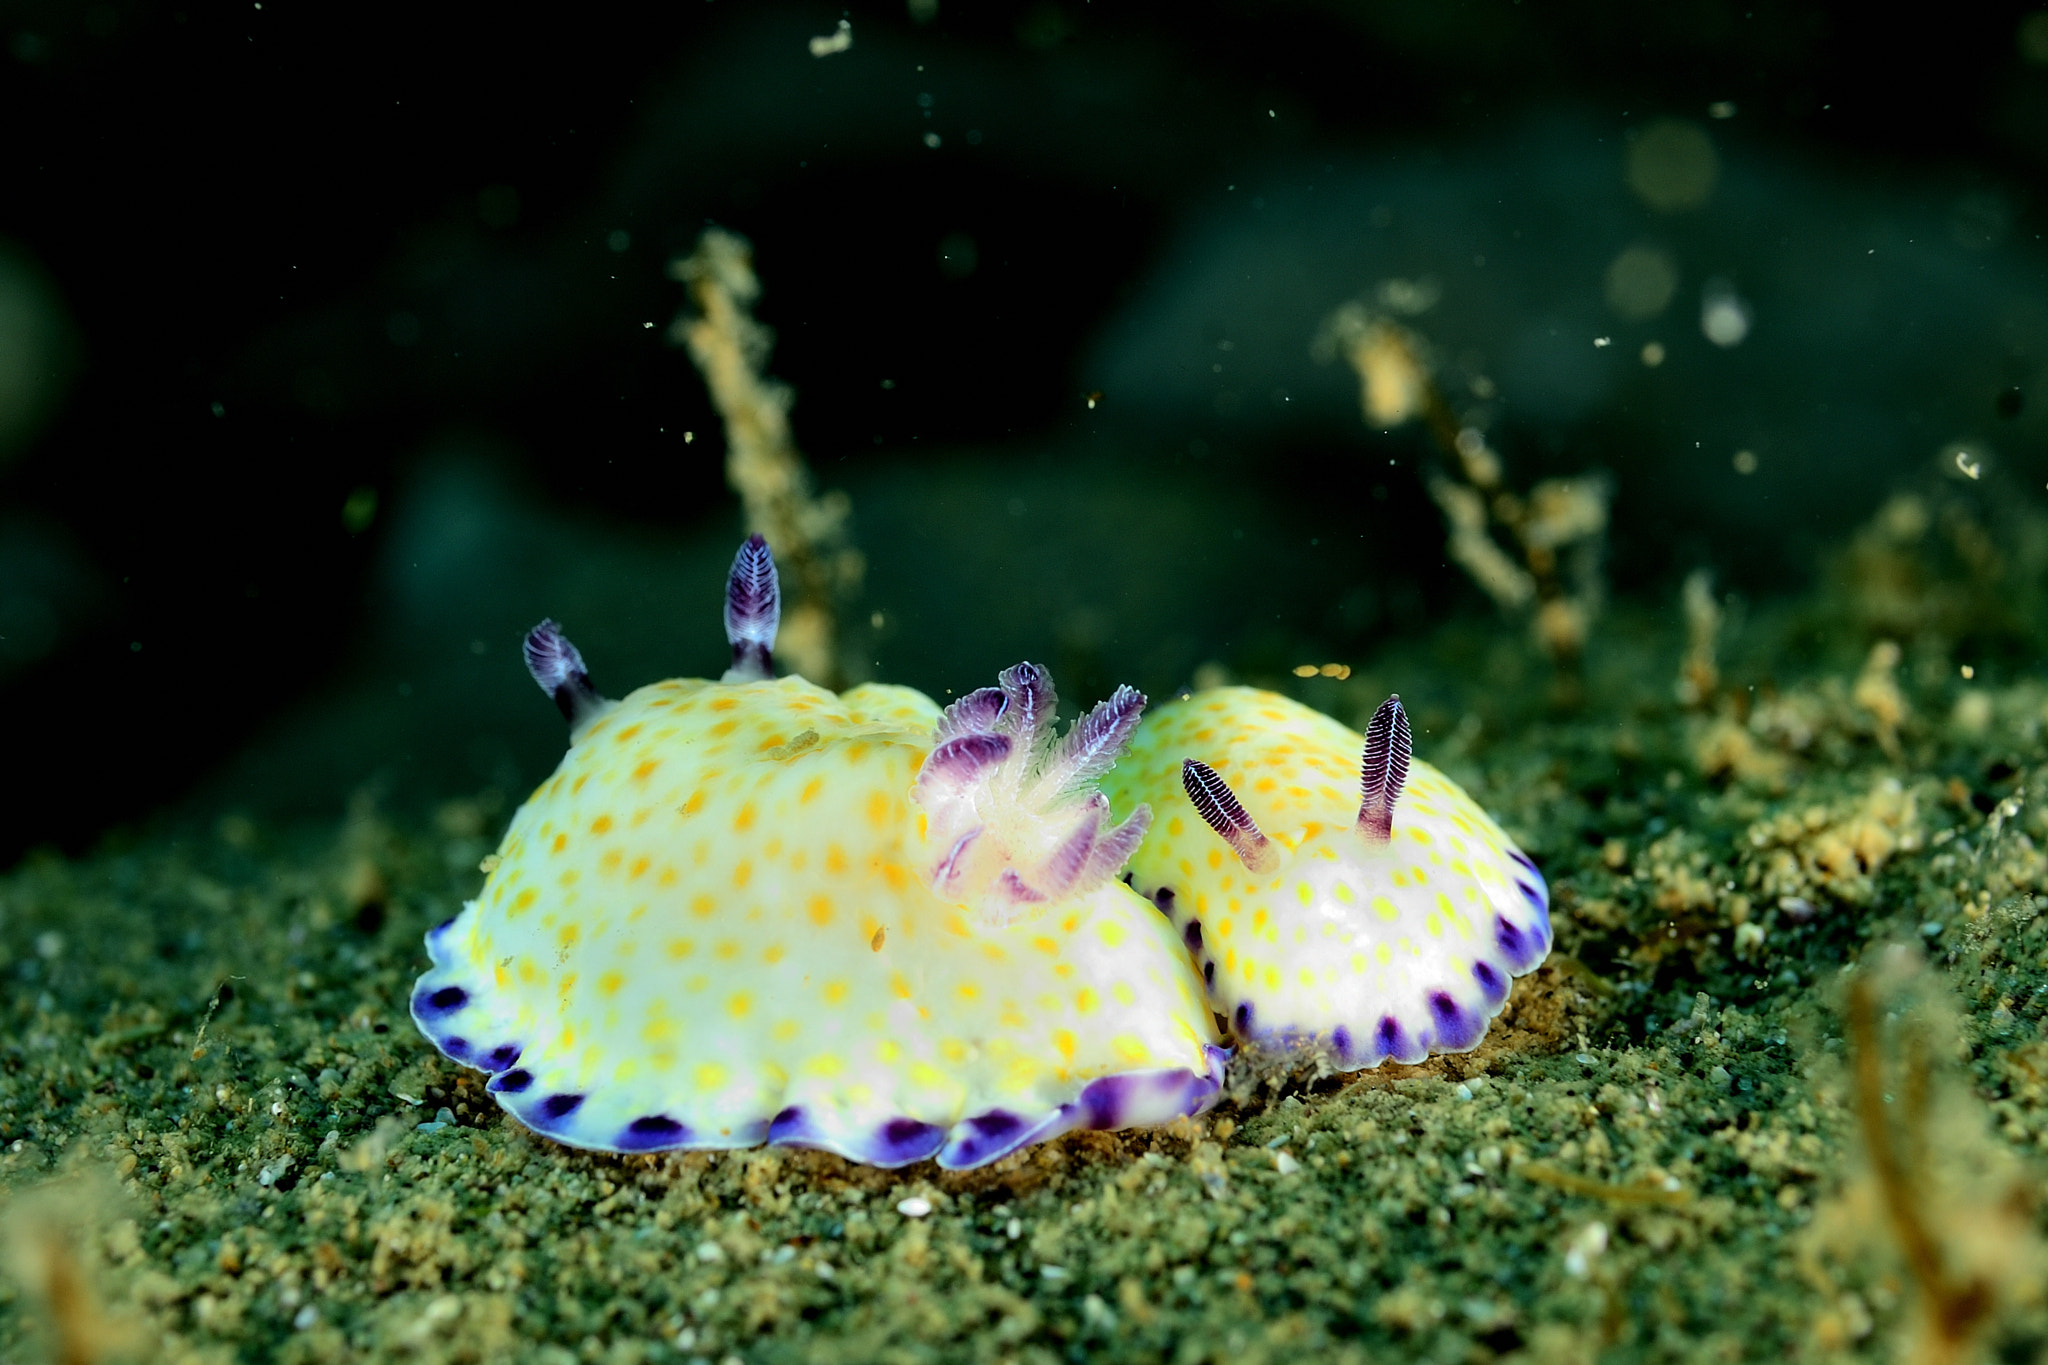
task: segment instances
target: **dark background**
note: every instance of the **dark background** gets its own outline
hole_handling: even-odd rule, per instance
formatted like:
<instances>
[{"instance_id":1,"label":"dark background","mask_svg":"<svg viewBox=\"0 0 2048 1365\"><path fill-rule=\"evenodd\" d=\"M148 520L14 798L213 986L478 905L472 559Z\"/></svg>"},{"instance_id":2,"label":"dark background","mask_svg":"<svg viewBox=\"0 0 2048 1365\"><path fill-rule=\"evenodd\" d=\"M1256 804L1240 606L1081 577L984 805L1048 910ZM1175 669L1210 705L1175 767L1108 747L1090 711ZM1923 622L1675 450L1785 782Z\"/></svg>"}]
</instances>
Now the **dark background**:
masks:
<instances>
[{"instance_id":1,"label":"dark background","mask_svg":"<svg viewBox=\"0 0 2048 1365\"><path fill-rule=\"evenodd\" d=\"M1760 166L1749 194L1825 220L1832 204L1990 203L2007 255L1956 257L1989 298L2040 294L2035 242L2048 137L2048 67L2028 61L2026 6L1950 6L1895 24L1858 5L960 3L921 23L904 7L702 3L533 16L477 7L63 3L0 5L0 234L38 311L18 326L43 404L0 459L0 681L11 726L0 865L41 841L70 847L192 790L294 706L339 686L377 628L376 567L419 487L422 452L459 446L475 477L603 542L730 544L737 528L713 412L666 329L681 299L665 267L714 222L752 239L778 341L771 368L798 391L797 433L825 485L856 487L856 536L879 562L887 528L930 520L920 499L965 480L1014 509L1010 488L1086 490L1092 461L1128 461L1108 505L1144 508L1143 489L1198 478L1263 526L1377 528L1332 574L1401 582L1329 629L1342 646L1484 605L1439 554L1440 520L1414 481L1359 453L1419 454L1419 433L1369 434L1342 402L1266 424L1178 408L1134 379L1091 413L1081 397L1147 354L1142 325L1104 343L1113 321L1160 291L1240 192L1435 167L1481 202L1532 127L1590 128L1579 158L1609 174L1630 125L1734 101L1740 117L1711 127L1732 168ZM1891 482L1956 431L2002 433L2016 487L2040 488L2030 331L1993 363L1871 418L1870 431L1923 431L1897 449L1851 443L1772 504L1717 502L1655 464L1682 445L1654 394L1628 392L1561 413L1511 402L1494 436L1527 475L1598 465L1620 471L1611 564L1616 592L1660 593L1704 553L1747 592L1793 591L1810 577L1816 545L1865 516ZM1801 366L1854 378L1879 362L1861 353L1772 353L1760 329L1749 381L1788 411L1802 400ZM1928 326L1881 317L1870 341L1903 366L1973 320L1937 310ZM1202 518L1155 533L1137 512L1102 529L1197 559L1244 552L1200 544ZM929 686L915 642L898 638L880 671ZM820 61L804 49L846 15L854 48ZM1242 645L1231 637L1191 643L1159 669ZM1332 306L1372 279L1332 279ZM682 662L715 668L716 638ZM931 564L929 596L959 591ZM528 598L507 621L557 609Z\"/></svg>"}]
</instances>

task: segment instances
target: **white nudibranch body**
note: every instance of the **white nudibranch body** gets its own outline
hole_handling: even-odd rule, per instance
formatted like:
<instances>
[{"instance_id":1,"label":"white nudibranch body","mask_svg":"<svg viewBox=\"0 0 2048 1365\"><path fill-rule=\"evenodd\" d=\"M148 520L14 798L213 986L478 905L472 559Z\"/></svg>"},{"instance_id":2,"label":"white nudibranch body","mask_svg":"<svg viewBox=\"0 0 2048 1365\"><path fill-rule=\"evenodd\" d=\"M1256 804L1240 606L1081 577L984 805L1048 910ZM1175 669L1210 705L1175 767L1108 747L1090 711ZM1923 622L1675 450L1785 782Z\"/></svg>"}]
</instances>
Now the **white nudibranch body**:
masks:
<instances>
[{"instance_id":1,"label":"white nudibranch body","mask_svg":"<svg viewBox=\"0 0 2048 1365\"><path fill-rule=\"evenodd\" d=\"M1534 865L1458 785L1408 752L1408 726L1395 697L1382 706L1366 736L1276 693L1225 687L1169 703L1146 717L1128 754L1102 785L1115 804L1150 803L1154 827L1130 863L1131 883L1171 917L1208 983L1211 1001L1240 1041L1321 1043L1346 1071L1473 1048L1507 998L1510 980L1537 968L1551 944L1547 887Z\"/></svg>"},{"instance_id":2,"label":"white nudibranch body","mask_svg":"<svg viewBox=\"0 0 2048 1365\"><path fill-rule=\"evenodd\" d=\"M1115 877L1145 826L1142 814L1115 826L1092 782L1128 737L1144 698L1121 693L1054 741L1049 679L1028 664L944 712L910 688L864 685L837 695L800 679L769 676L775 597L772 563L756 537L736 560L726 614L735 662L723 681L667 680L609 704L592 690L581 659L549 622L528 638L528 665L576 726L563 763L516 814L480 895L426 940L434 964L414 988L413 1017L447 1057L490 1073L489 1090L526 1127L572 1146L618 1151L742 1147L767 1142L816 1147L888 1167L935 1156L944 1167L972 1167L1067 1130L1161 1123L1214 1103L1225 1053L1172 924Z\"/></svg>"}]
</instances>

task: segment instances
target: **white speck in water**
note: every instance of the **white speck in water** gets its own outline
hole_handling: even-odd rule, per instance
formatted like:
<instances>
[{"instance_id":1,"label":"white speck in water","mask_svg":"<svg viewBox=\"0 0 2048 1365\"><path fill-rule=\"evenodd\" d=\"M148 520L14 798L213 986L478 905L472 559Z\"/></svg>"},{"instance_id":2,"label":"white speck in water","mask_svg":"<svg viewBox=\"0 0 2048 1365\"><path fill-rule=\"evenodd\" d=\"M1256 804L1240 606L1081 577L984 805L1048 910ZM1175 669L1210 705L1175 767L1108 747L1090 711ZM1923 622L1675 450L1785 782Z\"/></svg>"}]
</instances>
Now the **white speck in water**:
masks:
<instances>
[{"instance_id":1,"label":"white speck in water","mask_svg":"<svg viewBox=\"0 0 2048 1365\"><path fill-rule=\"evenodd\" d=\"M1734 292L1732 285L1722 279L1709 282L1703 291L1700 320L1701 332L1716 347L1731 348L1738 345L1745 339L1753 321L1751 306Z\"/></svg>"}]
</instances>

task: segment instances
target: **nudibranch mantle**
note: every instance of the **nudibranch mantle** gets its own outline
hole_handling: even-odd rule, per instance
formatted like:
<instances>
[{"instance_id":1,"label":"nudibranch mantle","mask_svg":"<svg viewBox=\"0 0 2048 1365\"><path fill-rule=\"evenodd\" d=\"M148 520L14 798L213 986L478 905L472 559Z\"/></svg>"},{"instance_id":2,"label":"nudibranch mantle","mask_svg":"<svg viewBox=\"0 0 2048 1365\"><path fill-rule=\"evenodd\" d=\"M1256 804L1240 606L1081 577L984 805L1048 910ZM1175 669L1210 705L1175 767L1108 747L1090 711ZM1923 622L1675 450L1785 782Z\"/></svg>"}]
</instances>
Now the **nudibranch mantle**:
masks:
<instances>
[{"instance_id":1,"label":"nudibranch mantle","mask_svg":"<svg viewBox=\"0 0 2048 1365\"><path fill-rule=\"evenodd\" d=\"M943 1167L972 1167L1071 1129L1155 1124L1208 1108L1220 1089L1225 1052L1172 925L1113 875L1145 825L1108 826L1100 797L1059 783L1055 815L1075 832L1030 850L1040 863L979 872L965 892L944 875L973 810L995 807L1086 745L1052 746L1048 714L1017 716L1013 684L1051 685L1027 664L945 712L912 688L867 684L838 695L798 678L769 678L768 645L727 609L736 663L723 681L667 680L606 703L551 622L529 637L528 664L575 726L569 753L514 817L479 897L426 938L433 965L412 994L414 1020L447 1057L492 1074L486 1088L525 1127L571 1146L623 1152L781 1144L816 1147L886 1167L935 1156ZM937 739L1001 732L1004 753L924 773ZM766 555L756 538L735 563L732 597L752 591ZM949 844L929 837L936 810ZM1005 829L1031 828L1013 810Z\"/></svg>"},{"instance_id":2,"label":"nudibranch mantle","mask_svg":"<svg viewBox=\"0 0 2048 1365\"><path fill-rule=\"evenodd\" d=\"M1118 805L1147 801L1155 812L1153 829L1130 863L1131 885L1171 917L1208 982L1211 1002L1239 1039L1266 1043L1321 1042L1345 1071L1471 1049L1505 1003L1511 979L1536 969L1552 944L1547 885L1531 860L1455 782L1408 753L1407 722L1395 697L1380 709L1366 735L1276 693L1232 686L1171 701L1145 718L1129 752L1103 783L1103 793Z\"/></svg>"}]
</instances>

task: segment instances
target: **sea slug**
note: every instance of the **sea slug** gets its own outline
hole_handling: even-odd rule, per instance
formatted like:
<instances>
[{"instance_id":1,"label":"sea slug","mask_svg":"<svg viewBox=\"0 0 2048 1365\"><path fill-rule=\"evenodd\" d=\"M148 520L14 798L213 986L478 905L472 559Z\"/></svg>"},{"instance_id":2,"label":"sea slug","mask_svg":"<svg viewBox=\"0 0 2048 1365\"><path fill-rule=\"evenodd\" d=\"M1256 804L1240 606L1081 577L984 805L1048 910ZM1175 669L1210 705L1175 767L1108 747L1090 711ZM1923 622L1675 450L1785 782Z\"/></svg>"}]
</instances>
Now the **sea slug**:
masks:
<instances>
[{"instance_id":1,"label":"sea slug","mask_svg":"<svg viewBox=\"0 0 2048 1365\"><path fill-rule=\"evenodd\" d=\"M1397 696L1385 701L1362 735L1326 716L1271 692L1235 687L1202 692L1165 705L1148 717L1102 791L1116 804L1149 803L1155 824L1130 865L1130 883L1172 919L1238 1042L1320 1044L1344 1071L1473 1049L1506 1000L1511 979L1536 969L1552 943L1546 883L1532 862L1461 788L1427 763L1412 758L1410 728Z\"/></svg>"},{"instance_id":2,"label":"sea slug","mask_svg":"<svg viewBox=\"0 0 2048 1365\"><path fill-rule=\"evenodd\" d=\"M571 1146L619 1152L783 1144L820 1148L884 1167L935 1157L945 1168L973 1167L1068 1130L1154 1124L1207 1109L1219 1091L1226 1051L1173 925L1116 877L1147 828L1142 810L1115 824L1096 783L1135 729L1146 699L1126 687L1056 738L1051 679L1027 662L944 709L908 687L863 684L838 695L771 668L779 598L773 559L758 535L740 549L727 587L725 620L734 662L721 680L665 680L611 702L596 692L580 655L551 621L536 627L525 644L529 669L571 723L571 744L558 769L515 814L478 898L426 937L432 965L411 996L414 1021L448 1058L491 1074L486 1088L525 1127Z\"/></svg>"}]
</instances>

